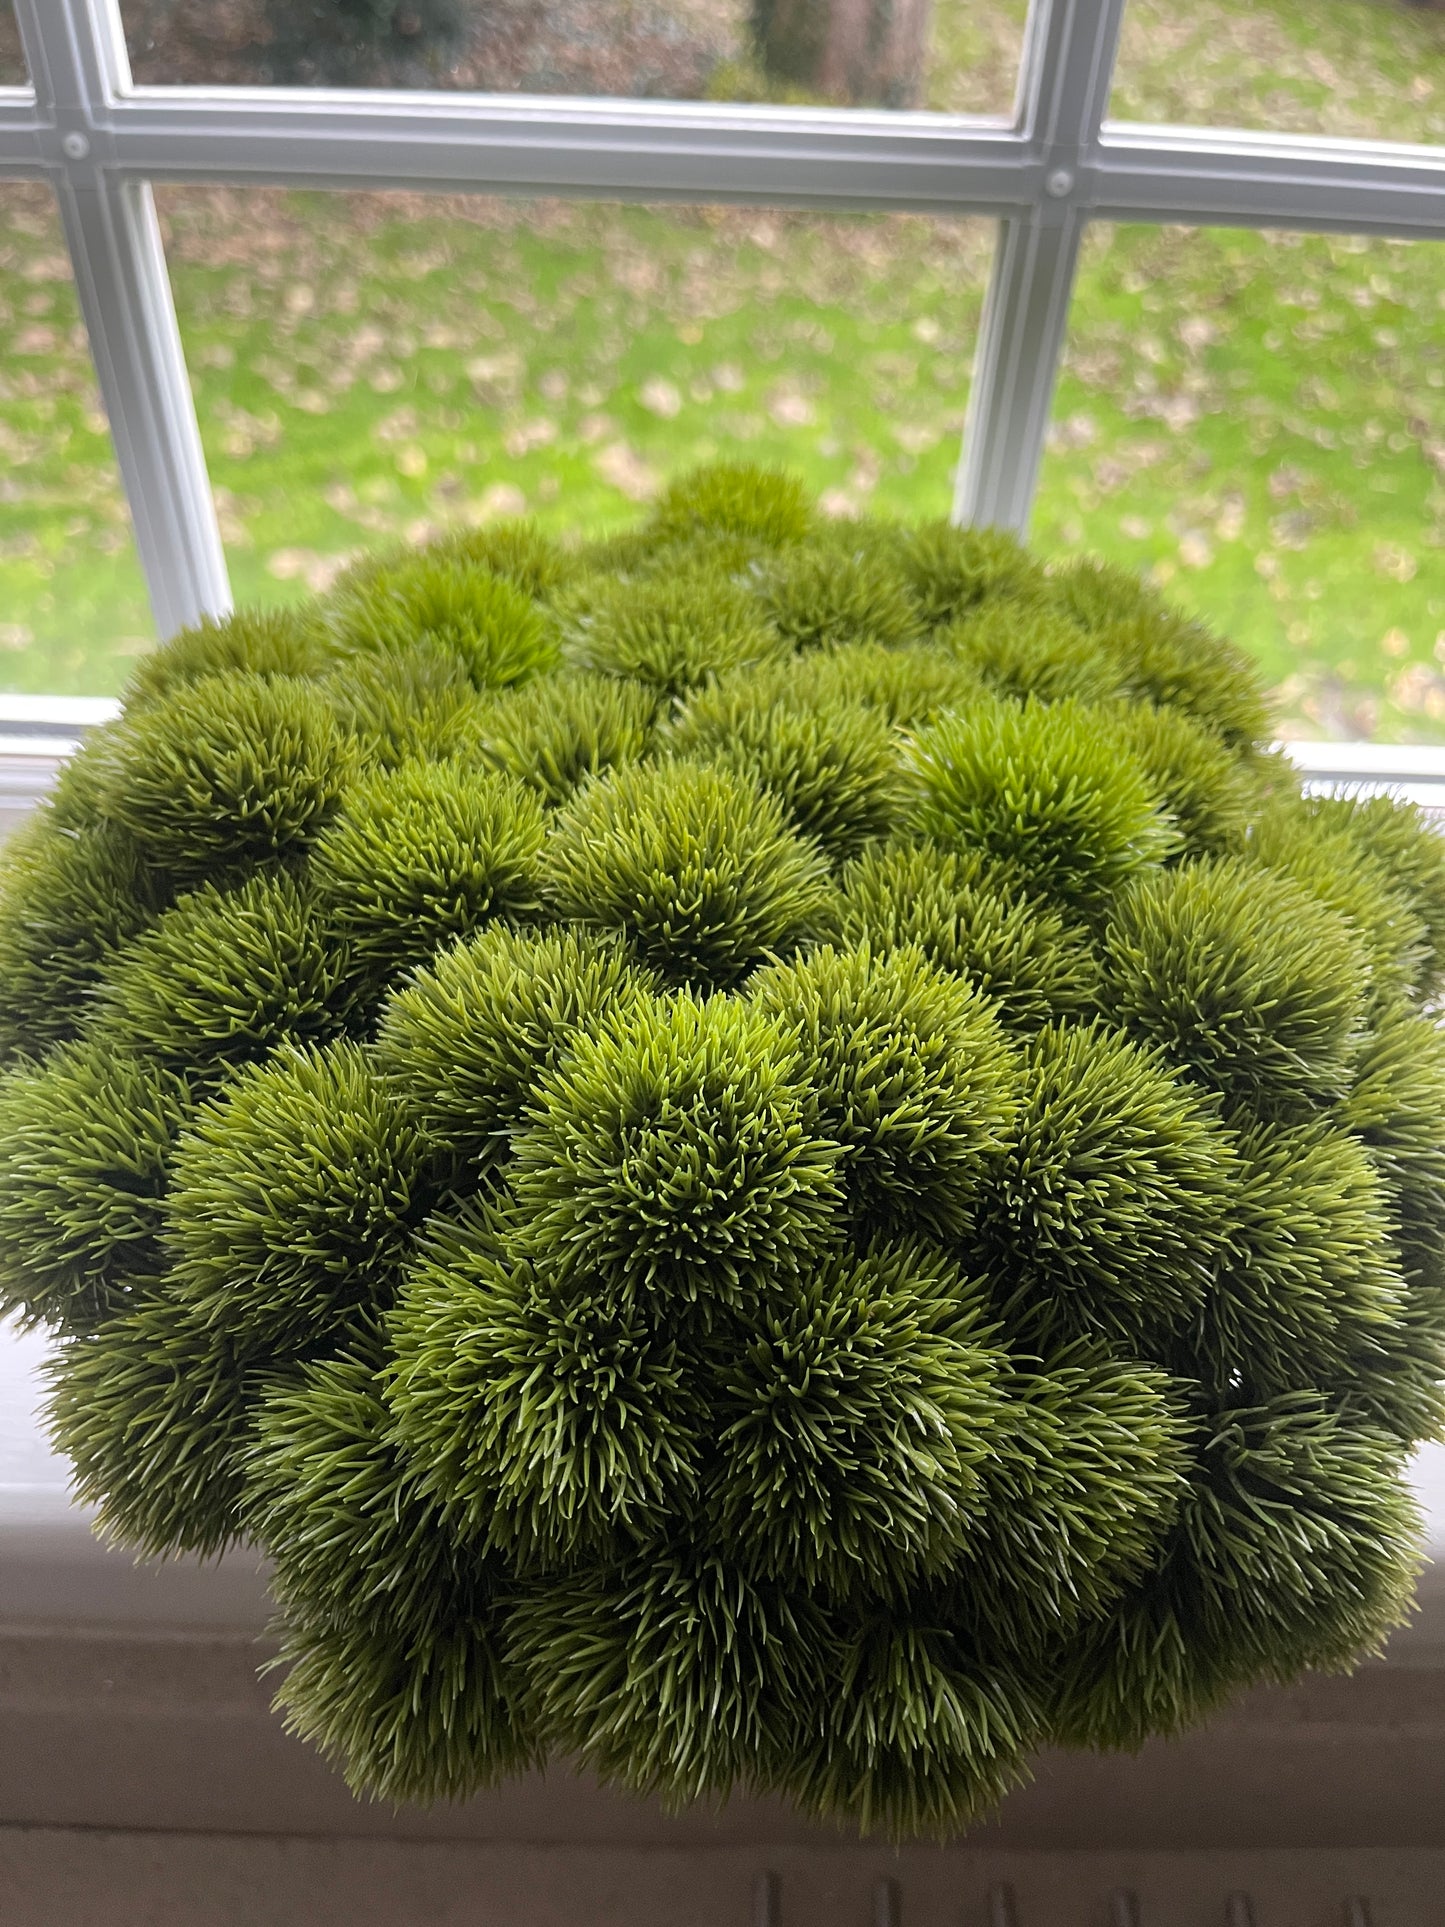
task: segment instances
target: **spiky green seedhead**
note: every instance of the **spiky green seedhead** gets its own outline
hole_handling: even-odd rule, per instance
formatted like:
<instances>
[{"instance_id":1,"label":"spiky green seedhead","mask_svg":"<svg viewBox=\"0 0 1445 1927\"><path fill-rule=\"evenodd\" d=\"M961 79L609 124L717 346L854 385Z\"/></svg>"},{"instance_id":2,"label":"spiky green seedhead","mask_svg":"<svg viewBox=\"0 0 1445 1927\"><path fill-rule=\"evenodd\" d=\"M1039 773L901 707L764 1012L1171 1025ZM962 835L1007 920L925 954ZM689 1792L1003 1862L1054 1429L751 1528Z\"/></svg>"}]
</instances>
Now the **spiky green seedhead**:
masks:
<instances>
[{"instance_id":1,"label":"spiky green seedhead","mask_svg":"<svg viewBox=\"0 0 1445 1927\"><path fill-rule=\"evenodd\" d=\"M1046 1735L1042 1691L1032 1673L998 1657L981 1655L926 1611L913 1615L880 1613L841 1629L833 1690L820 1702L818 1728L801 1747L782 1785L803 1810L820 1818L848 1814L861 1829L900 1838L953 1838L1031 1776L1030 1757Z\"/></svg>"},{"instance_id":2,"label":"spiky green seedhead","mask_svg":"<svg viewBox=\"0 0 1445 1927\"><path fill-rule=\"evenodd\" d=\"M0 921L0 1062L38 1053L79 1033L109 963L157 915L165 900L164 886L146 869L134 840L122 830L105 825L77 829L64 825L44 806L8 838L0 855L0 888L6 913Z\"/></svg>"},{"instance_id":3,"label":"spiky green seedhead","mask_svg":"<svg viewBox=\"0 0 1445 1927\"><path fill-rule=\"evenodd\" d=\"M344 959L345 974L360 1004L370 1008L406 970L428 963L440 948L496 919L526 920L540 911L541 855L545 832L541 801L513 777L477 771L460 762L413 762L360 779L348 792L337 818L317 842L308 879L327 935Z\"/></svg>"},{"instance_id":4,"label":"spiky green seedhead","mask_svg":"<svg viewBox=\"0 0 1445 1927\"><path fill-rule=\"evenodd\" d=\"M525 1125L513 1140L513 1187L530 1248L542 1264L591 1280L624 1301L650 1301L670 1315L713 1324L722 1310L744 1311L828 1250L840 1233L842 1147L812 1127L810 1095L792 1040L764 1011L745 1001L678 994L634 999L592 1035L579 1034L571 1055L541 1082Z\"/></svg>"},{"instance_id":5,"label":"spiky green seedhead","mask_svg":"<svg viewBox=\"0 0 1445 1927\"><path fill-rule=\"evenodd\" d=\"M573 930L522 930L498 924L449 949L392 996L381 1015L375 1057L432 1145L463 1165L482 1171L502 1159L543 1076L556 1068L578 1038L655 987L614 937Z\"/></svg>"},{"instance_id":6,"label":"spiky green seedhead","mask_svg":"<svg viewBox=\"0 0 1445 1927\"><path fill-rule=\"evenodd\" d=\"M641 760L651 743L659 705L658 692L646 682L582 671L550 678L509 694L495 702L480 733L480 760L530 786L549 806L563 803L589 776Z\"/></svg>"},{"instance_id":7,"label":"spiky green seedhead","mask_svg":"<svg viewBox=\"0 0 1445 1927\"><path fill-rule=\"evenodd\" d=\"M453 1799L557 1753L674 1803L747 1789L895 1837L956 1832L998 1800L1048 1739L1129 1746L1187 1723L1249 1683L1347 1663L1399 1617L1415 1572L1407 1453L1445 1427L1445 843L1422 815L1389 799L1306 799L1245 660L1130 576L1090 563L1042 568L1002 532L826 518L791 477L734 464L684 477L641 527L574 544L495 524L354 562L328 594L294 612L200 624L144 663L120 719L94 732L0 864L0 1309L56 1329L51 1422L107 1532L145 1553L213 1552L242 1537L271 1562L286 1719L374 1798Z\"/></svg>"},{"instance_id":8,"label":"spiky green seedhead","mask_svg":"<svg viewBox=\"0 0 1445 1927\"><path fill-rule=\"evenodd\" d=\"M330 617L338 649L344 654L388 653L426 643L454 655L478 690L500 689L521 683L552 666L557 655L553 631L525 590L501 575L446 552L425 551L359 574L337 597Z\"/></svg>"},{"instance_id":9,"label":"spiky green seedhead","mask_svg":"<svg viewBox=\"0 0 1445 1927\"><path fill-rule=\"evenodd\" d=\"M119 955L95 995L94 1033L139 1055L151 1055L203 1084L244 1063L259 1060L284 1043L326 1039L343 1029L350 1010L345 994L345 959L328 937L307 890L287 874L261 870L233 890L208 884L182 897Z\"/></svg>"},{"instance_id":10,"label":"spiky green seedhead","mask_svg":"<svg viewBox=\"0 0 1445 1927\"><path fill-rule=\"evenodd\" d=\"M352 1353L314 1364L263 1400L245 1462L247 1523L272 1550L282 1679L276 1699L289 1728L339 1764L353 1790L376 1799L426 1801L463 1798L528 1764L536 1751L516 1712L518 1687L503 1648L509 1585L499 1565L459 1542L392 1443L373 1347L362 1340Z\"/></svg>"},{"instance_id":11,"label":"spiky green seedhead","mask_svg":"<svg viewBox=\"0 0 1445 1927\"><path fill-rule=\"evenodd\" d=\"M1116 658L1090 641L1068 618L1037 601L1021 599L983 606L946 633L943 639L997 694L1023 702L1031 697L1046 703L1069 699L1084 703L1106 703L1121 694L1122 670Z\"/></svg>"},{"instance_id":12,"label":"spiky green seedhead","mask_svg":"<svg viewBox=\"0 0 1445 1927\"><path fill-rule=\"evenodd\" d=\"M1061 913L1015 891L1008 877L983 861L927 844L900 843L868 851L841 873L837 929L843 941L868 944L879 955L915 946L930 963L971 983L987 998L1002 1024L1013 1029L1032 1030L1058 1016L1086 1018L1097 1013L1102 973L1088 929L1067 923Z\"/></svg>"},{"instance_id":13,"label":"spiky green seedhead","mask_svg":"<svg viewBox=\"0 0 1445 1927\"><path fill-rule=\"evenodd\" d=\"M762 617L753 598L721 572L695 569L638 583L593 584L574 610L562 610L562 633L569 658L580 668L645 684L661 699L673 698L721 674L780 656L785 644Z\"/></svg>"},{"instance_id":14,"label":"spiky green seedhead","mask_svg":"<svg viewBox=\"0 0 1445 1927\"><path fill-rule=\"evenodd\" d=\"M770 1294L754 1326L737 1336L734 1354L719 1368L713 1421L716 1451L702 1508L729 1554L766 1579L820 1588L830 1598L896 1599L914 1579L946 1570L978 1529L986 1468L1003 1415L998 1356L989 1346L982 1293L942 1254L923 1245L880 1245L830 1258L794 1289Z\"/></svg>"},{"instance_id":15,"label":"spiky green seedhead","mask_svg":"<svg viewBox=\"0 0 1445 1927\"><path fill-rule=\"evenodd\" d=\"M1099 914L1128 879L1157 867L1176 845L1178 835L1139 764L1111 734L1103 712L1069 700L1052 703L989 700L942 717L917 735L909 759L913 822L920 834L961 853L981 851L1020 889L1048 905L1086 916Z\"/></svg>"},{"instance_id":16,"label":"spiky green seedhead","mask_svg":"<svg viewBox=\"0 0 1445 1927\"><path fill-rule=\"evenodd\" d=\"M563 546L528 519L499 521L479 527L455 530L433 540L426 551L431 557L498 575L536 601L545 602L556 596L576 570L576 560Z\"/></svg>"},{"instance_id":17,"label":"spiky green seedhead","mask_svg":"<svg viewBox=\"0 0 1445 1927\"><path fill-rule=\"evenodd\" d=\"M1148 784L1173 821L1179 837L1178 853L1181 858L1231 855L1244 848L1251 818L1260 803L1261 787L1253 770L1213 731L1183 711L1145 702L1129 702L1110 706L1110 731L1138 763Z\"/></svg>"},{"instance_id":18,"label":"spiky green seedhead","mask_svg":"<svg viewBox=\"0 0 1445 1927\"><path fill-rule=\"evenodd\" d=\"M1407 1614L1419 1559L1417 1502L1399 1474L1403 1448L1384 1432L1333 1411L1319 1395L1297 1391L1257 1406L1223 1409L1200 1426L1187 1493L1155 1569L1109 1613L1088 1625L1062 1655L1054 1678L1050 1709L1055 1734L1068 1745L1135 1749L1152 1735L1175 1733L1215 1708L1247 1679L1291 1679L1306 1665L1338 1670L1363 1651L1374 1651Z\"/></svg>"},{"instance_id":19,"label":"spiky green seedhead","mask_svg":"<svg viewBox=\"0 0 1445 1927\"><path fill-rule=\"evenodd\" d=\"M1215 1399L1241 1389L1263 1397L1306 1387L1339 1385L1384 1357L1405 1310L1405 1289L1390 1231L1388 1205L1381 1177L1364 1147L1352 1135L1318 1122L1294 1127L1256 1123L1236 1138L1241 1170L1230 1210L1229 1249L1212 1282L1185 1360Z\"/></svg>"},{"instance_id":20,"label":"spiky green seedhead","mask_svg":"<svg viewBox=\"0 0 1445 1927\"><path fill-rule=\"evenodd\" d=\"M1010 531L994 528L965 528L940 520L897 529L891 549L927 628L943 628L986 600L1004 602L1037 591L1043 572Z\"/></svg>"},{"instance_id":21,"label":"spiky green seedhead","mask_svg":"<svg viewBox=\"0 0 1445 1927\"><path fill-rule=\"evenodd\" d=\"M104 818L131 837L147 864L183 888L216 876L304 853L335 810L355 767L355 751L343 734L321 692L308 682L237 672L188 684L128 717L99 747L96 770Z\"/></svg>"},{"instance_id":22,"label":"spiky green seedhead","mask_svg":"<svg viewBox=\"0 0 1445 1927\"><path fill-rule=\"evenodd\" d=\"M919 640L924 624L901 569L882 553L850 553L832 544L795 547L759 566L755 577L757 606L790 648L799 651L851 644L878 644L897 648Z\"/></svg>"},{"instance_id":23,"label":"spiky green seedhead","mask_svg":"<svg viewBox=\"0 0 1445 1927\"><path fill-rule=\"evenodd\" d=\"M688 1358L670 1327L637 1298L595 1286L588 1276L527 1259L524 1242L500 1224L478 1217L437 1221L389 1324L395 1355L388 1395L398 1434L420 1479L469 1538L503 1552L523 1568L564 1568L580 1559L620 1557L689 1517L696 1497L708 1417Z\"/></svg>"},{"instance_id":24,"label":"spiky green seedhead","mask_svg":"<svg viewBox=\"0 0 1445 1927\"><path fill-rule=\"evenodd\" d=\"M351 1322L386 1308L394 1293L414 1228L432 1202L427 1141L358 1045L341 1040L319 1049L282 1048L264 1064L248 1067L196 1116L176 1147L164 1210L165 1238L176 1294L200 1325L241 1355L285 1362L335 1341Z\"/></svg>"},{"instance_id":25,"label":"spiky green seedhead","mask_svg":"<svg viewBox=\"0 0 1445 1927\"><path fill-rule=\"evenodd\" d=\"M709 761L747 776L781 804L793 829L816 842L838 863L894 830L902 811L901 755L897 736L879 709L841 697L810 704L790 661L778 672L737 676L695 692L663 734L665 746L686 759Z\"/></svg>"},{"instance_id":26,"label":"spiky green seedhead","mask_svg":"<svg viewBox=\"0 0 1445 1927\"><path fill-rule=\"evenodd\" d=\"M796 477L784 471L743 463L719 463L693 471L670 484L660 498L652 517L652 533L669 542L694 542L701 538L724 536L742 537L773 547L802 541L815 527L815 513L806 491Z\"/></svg>"},{"instance_id":27,"label":"spiky green seedhead","mask_svg":"<svg viewBox=\"0 0 1445 1927\"><path fill-rule=\"evenodd\" d=\"M543 887L555 914L587 926L621 932L637 960L670 983L727 989L736 985L770 954L790 952L817 930L831 899L826 864L816 846L789 827L780 803L743 775L724 768L680 761L652 766L624 767L586 785L553 819L546 852Z\"/></svg>"},{"instance_id":28,"label":"spiky green seedhead","mask_svg":"<svg viewBox=\"0 0 1445 1927\"><path fill-rule=\"evenodd\" d=\"M88 1039L58 1050L41 1065L16 1067L0 1085L0 1316L19 1311L26 1321L46 1321L67 1332L84 1331L128 1305L135 1275L154 1275L158 1267L161 1206L173 1144L193 1108L187 1082L171 1069Z\"/></svg>"},{"instance_id":29,"label":"spiky green seedhead","mask_svg":"<svg viewBox=\"0 0 1445 1927\"><path fill-rule=\"evenodd\" d=\"M1367 989L1388 999L1414 994L1428 976L1430 942L1425 920L1418 914L1406 882L1396 877L1349 833L1348 819L1320 815L1308 799L1287 798L1259 813L1249 832L1248 851L1255 861L1288 876L1343 920L1363 953L1368 970Z\"/></svg>"},{"instance_id":30,"label":"spiky green seedhead","mask_svg":"<svg viewBox=\"0 0 1445 1927\"><path fill-rule=\"evenodd\" d=\"M1021 1056L1021 1108L1008 1148L993 1168L981 1206L981 1228L1001 1288L1010 1292L1010 1312L1020 1329L1055 1343L1076 1337L1106 1336L1128 1357L1159 1357L1161 1342L1184 1327L1201 1305L1215 1267L1227 1248L1227 1209L1237 1178L1233 1147L1209 1100L1173 1077L1156 1055L1103 1026L1055 1024L1042 1028Z\"/></svg>"},{"instance_id":31,"label":"spiky green seedhead","mask_svg":"<svg viewBox=\"0 0 1445 1927\"><path fill-rule=\"evenodd\" d=\"M172 637L164 646L139 660L126 691L127 708L133 710L168 697L185 687L212 676L241 672L266 678L309 678L324 673L329 653L324 625L314 604L281 608L241 610L220 619L206 617Z\"/></svg>"},{"instance_id":32,"label":"spiky green seedhead","mask_svg":"<svg viewBox=\"0 0 1445 1927\"><path fill-rule=\"evenodd\" d=\"M530 1590L512 1612L508 1651L527 1681L527 1705L540 1735L603 1779L678 1805L743 1786L768 1791L779 1784L837 1685L840 1645L823 1610L802 1590L749 1578L722 1552L683 1546L657 1546L619 1565L587 1565Z\"/></svg>"},{"instance_id":33,"label":"spiky green seedhead","mask_svg":"<svg viewBox=\"0 0 1445 1927\"><path fill-rule=\"evenodd\" d=\"M1039 1359L1007 1359L997 1381L1003 1398L981 1468L984 1502L963 1556L938 1586L937 1603L944 1617L983 1649L1042 1661L1082 1624L1107 1613L1128 1585L1146 1572L1176 1516L1184 1494L1194 1422L1180 1386L1162 1371L1114 1356L1096 1340L1077 1340Z\"/></svg>"},{"instance_id":34,"label":"spiky green seedhead","mask_svg":"<svg viewBox=\"0 0 1445 1927\"><path fill-rule=\"evenodd\" d=\"M326 679L325 688L338 723L356 743L363 768L392 770L409 761L434 761L476 755L494 704L475 690L458 656L432 642L422 642L375 657L356 656L337 666Z\"/></svg>"},{"instance_id":35,"label":"spiky green seedhead","mask_svg":"<svg viewBox=\"0 0 1445 1927\"><path fill-rule=\"evenodd\" d=\"M1365 955L1344 921L1283 873L1232 860L1191 865L1139 881L1116 899L1105 946L1109 1007L1134 1031L1160 1045L1183 1073L1235 1105L1251 1105L1263 1115L1300 1116L1345 1094L1359 1037L1367 978Z\"/></svg>"},{"instance_id":36,"label":"spiky green seedhead","mask_svg":"<svg viewBox=\"0 0 1445 1927\"><path fill-rule=\"evenodd\" d=\"M1271 716L1257 672L1242 652L1204 626L1171 610L1136 574L1087 559L1058 570L1049 584L1050 599L1079 627L1120 660L1130 692L1138 698L1187 714L1239 749L1267 736Z\"/></svg>"},{"instance_id":37,"label":"spiky green seedhead","mask_svg":"<svg viewBox=\"0 0 1445 1927\"><path fill-rule=\"evenodd\" d=\"M912 949L877 955L866 945L840 952L826 945L807 958L761 971L750 987L750 1001L773 1018L795 1049L819 1134L844 1149L839 1168L854 1225L861 1230L916 1231L944 1242L961 1239L970 1228L974 1201L992 1161L1010 1145L1017 1103L1017 1059L986 999Z\"/></svg>"},{"instance_id":38,"label":"spiky green seedhead","mask_svg":"<svg viewBox=\"0 0 1445 1927\"><path fill-rule=\"evenodd\" d=\"M1419 807L1384 797L1310 798L1308 809L1317 822L1343 830L1359 850L1379 864L1391 884L1404 895L1426 931L1426 950L1417 973L1414 989L1421 1003L1437 997L1445 983L1445 840Z\"/></svg>"},{"instance_id":39,"label":"spiky green seedhead","mask_svg":"<svg viewBox=\"0 0 1445 1927\"><path fill-rule=\"evenodd\" d=\"M253 1370L209 1334L168 1290L164 1272L130 1279L131 1306L59 1345L48 1367L50 1390L44 1412L53 1442L72 1462L74 1494L96 1508L99 1530L145 1557L217 1554L242 1536L243 1457L252 1437L259 1400L274 1380L264 1369Z\"/></svg>"}]
</instances>

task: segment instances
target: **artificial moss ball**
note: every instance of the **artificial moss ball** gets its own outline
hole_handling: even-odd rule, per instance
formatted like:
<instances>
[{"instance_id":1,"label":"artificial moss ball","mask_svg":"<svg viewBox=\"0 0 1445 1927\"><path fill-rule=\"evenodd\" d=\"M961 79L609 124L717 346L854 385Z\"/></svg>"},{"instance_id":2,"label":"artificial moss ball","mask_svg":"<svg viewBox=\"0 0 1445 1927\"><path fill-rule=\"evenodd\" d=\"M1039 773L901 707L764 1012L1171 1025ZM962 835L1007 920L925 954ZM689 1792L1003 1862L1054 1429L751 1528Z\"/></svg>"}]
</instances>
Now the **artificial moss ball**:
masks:
<instances>
[{"instance_id":1,"label":"artificial moss ball","mask_svg":"<svg viewBox=\"0 0 1445 1927\"><path fill-rule=\"evenodd\" d=\"M107 1530L148 1555L253 1541L275 1572L286 1719L365 1793L391 1800L453 1798L557 1755L673 1803L749 1790L894 1837L955 1832L995 1805L1048 1743L1127 1747L1195 1720L1235 1691L1375 1649L1407 1609L1419 1539L1403 1468L1445 1417L1445 841L1408 805L1302 795L1246 660L1129 576L1087 561L1045 569L1002 532L826 519L792 476L730 464L673 482L642 526L589 542L498 524L357 564L319 601L191 629L142 664L120 722L98 733L0 864L0 1308L56 1331L51 1423Z\"/></svg>"}]
</instances>

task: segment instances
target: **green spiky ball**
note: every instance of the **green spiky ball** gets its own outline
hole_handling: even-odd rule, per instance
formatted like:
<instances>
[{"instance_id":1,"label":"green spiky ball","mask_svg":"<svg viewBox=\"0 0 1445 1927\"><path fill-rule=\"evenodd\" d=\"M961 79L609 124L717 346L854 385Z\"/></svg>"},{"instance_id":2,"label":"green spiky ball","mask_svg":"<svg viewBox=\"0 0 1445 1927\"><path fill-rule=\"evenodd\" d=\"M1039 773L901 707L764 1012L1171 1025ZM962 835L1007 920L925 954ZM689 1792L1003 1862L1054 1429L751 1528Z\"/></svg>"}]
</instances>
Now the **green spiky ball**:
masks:
<instances>
[{"instance_id":1,"label":"green spiky ball","mask_svg":"<svg viewBox=\"0 0 1445 1927\"><path fill-rule=\"evenodd\" d=\"M1260 683L1237 651L1121 573L1086 561L1045 571L1003 532L827 521L789 475L726 464L674 482L640 528L575 545L501 524L359 562L315 603L198 625L142 664L120 721L95 735L0 862L0 1309L56 1330L50 1421L105 1529L147 1555L258 1544L274 1571L284 1716L363 1792L395 1801L455 1798L557 1754L673 1804L745 1789L893 1836L949 1834L991 1809L1048 1743L1125 1746L1187 1724L1239 1689L1376 1648L1407 1607L1418 1535L1402 1467L1445 1422L1445 843L1419 812L1387 800L1309 798L1268 744Z\"/></svg>"}]
</instances>

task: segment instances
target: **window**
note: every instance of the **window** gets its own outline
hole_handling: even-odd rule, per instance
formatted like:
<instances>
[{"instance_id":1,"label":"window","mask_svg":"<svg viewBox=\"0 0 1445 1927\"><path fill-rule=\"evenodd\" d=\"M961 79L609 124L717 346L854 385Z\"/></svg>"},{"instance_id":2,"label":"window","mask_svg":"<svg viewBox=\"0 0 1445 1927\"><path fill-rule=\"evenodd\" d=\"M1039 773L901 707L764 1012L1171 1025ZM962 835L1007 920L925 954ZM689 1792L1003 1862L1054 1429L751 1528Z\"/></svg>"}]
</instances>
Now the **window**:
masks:
<instances>
[{"instance_id":1,"label":"window","mask_svg":"<svg viewBox=\"0 0 1445 1927\"><path fill-rule=\"evenodd\" d=\"M29 79L13 7L12 0L0 0L0 88L27 87Z\"/></svg>"},{"instance_id":2,"label":"window","mask_svg":"<svg viewBox=\"0 0 1445 1927\"><path fill-rule=\"evenodd\" d=\"M1215 228L1093 226L1082 255L1033 532L1042 547L1087 547L1152 578L1251 652L1275 689L1284 734L1445 743L1445 248L1396 238Z\"/></svg>"},{"instance_id":3,"label":"window","mask_svg":"<svg viewBox=\"0 0 1445 1927\"><path fill-rule=\"evenodd\" d=\"M545 523L602 529L633 518L673 468L727 454L787 463L801 471L836 515L872 508L946 515L992 241L991 224L955 218L374 193L325 194L187 187L157 190L179 320L232 579L243 600L274 600L325 586L358 546L524 511Z\"/></svg>"},{"instance_id":4,"label":"window","mask_svg":"<svg viewBox=\"0 0 1445 1927\"><path fill-rule=\"evenodd\" d=\"M421 0L402 8L244 0L213 9L160 0L11 0L40 96L0 95L0 172L48 179L58 200L158 630L228 606L230 569L245 596L295 594L361 538L524 501L540 515L612 517L645 492L663 460L741 441L797 460L839 507L929 508L945 499L959 417L968 413L952 499L959 517L1025 528L1042 473L1037 533L1045 543L1080 540L1153 572L1256 646L1304 729L1423 738L1443 730L1434 636L1440 509L1438 335L1445 209L1445 16L1390 0L1205 0L1183 13L1158 1L988 0L621 0L617 3ZM491 299L479 297L475 333L500 325L501 342L472 340L433 258L480 282L515 267L515 293L549 318L563 287L585 308L586 259L611 249L658 274L654 304L636 296L606 372L582 373L563 318L521 349ZM735 285L737 308L676 321L694 255ZM1369 570L1373 636L1347 637L1332 569ZM1339 460L1304 431L1328 415L1332 357L1360 375L1338 409ZM369 308L419 344L415 357L365 355ZM777 364L735 353L727 336L772 331L788 348ZM354 437L370 496L334 473L343 437ZM758 41L756 19L811 37L811 52ZM1200 286L1217 272L1234 292L1228 312L1204 312ZM280 238L270 262L227 261L260 231ZM1145 385L1110 393L1110 356ZM344 323L342 357L326 353L322 322ZM364 246L364 270L340 262L341 236ZM847 39L863 19L872 66ZM0 23L0 60L22 73Z\"/></svg>"},{"instance_id":5,"label":"window","mask_svg":"<svg viewBox=\"0 0 1445 1927\"><path fill-rule=\"evenodd\" d=\"M0 336L6 343L0 375L0 683L13 690L90 695L115 694L128 676L133 658L152 643L153 629L129 518L95 381L54 196L43 183L0 182Z\"/></svg>"},{"instance_id":6,"label":"window","mask_svg":"<svg viewBox=\"0 0 1445 1927\"><path fill-rule=\"evenodd\" d=\"M1027 0L864 0L776 0L758 9L751 0L490 0L379 0L339 5L336 0L245 0L225 6L177 6L161 0L121 0L132 75L140 85L267 85L292 88L354 87L926 110L1007 118L1013 108Z\"/></svg>"}]
</instances>

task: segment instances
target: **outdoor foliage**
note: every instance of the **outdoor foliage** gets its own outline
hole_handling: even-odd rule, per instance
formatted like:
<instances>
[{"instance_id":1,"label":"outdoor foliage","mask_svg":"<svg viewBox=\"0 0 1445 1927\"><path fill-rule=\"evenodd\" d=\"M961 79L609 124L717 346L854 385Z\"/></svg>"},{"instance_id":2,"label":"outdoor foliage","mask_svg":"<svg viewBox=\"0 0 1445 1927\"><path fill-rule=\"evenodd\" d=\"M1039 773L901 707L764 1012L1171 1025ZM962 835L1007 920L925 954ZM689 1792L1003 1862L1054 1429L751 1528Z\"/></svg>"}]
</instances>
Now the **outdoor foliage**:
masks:
<instances>
[{"instance_id":1,"label":"outdoor foliage","mask_svg":"<svg viewBox=\"0 0 1445 1927\"><path fill-rule=\"evenodd\" d=\"M1001 535L824 518L789 476L721 465L676 484L643 527L589 546L507 526L354 568L323 601L189 632L143 666L120 722L94 739L6 858L0 902L0 1306L57 1330L52 1423L105 1527L145 1554L260 1543L274 1562L286 1716L363 1790L388 1799L456 1797L551 1754L678 1802L747 1787L892 1835L951 1832L991 1807L1047 1742L1124 1747L1178 1729L1248 1683L1348 1664L1398 1622L1411 1596L1419 1530L1402 1467L1445 1416L1445 1053L1432 1013L1445 965L1445 846L1408 806L1308 799L1274 754L1255 674L1231 646L1099 565L1044 570Z\"/></svg>"}]
</instances>

